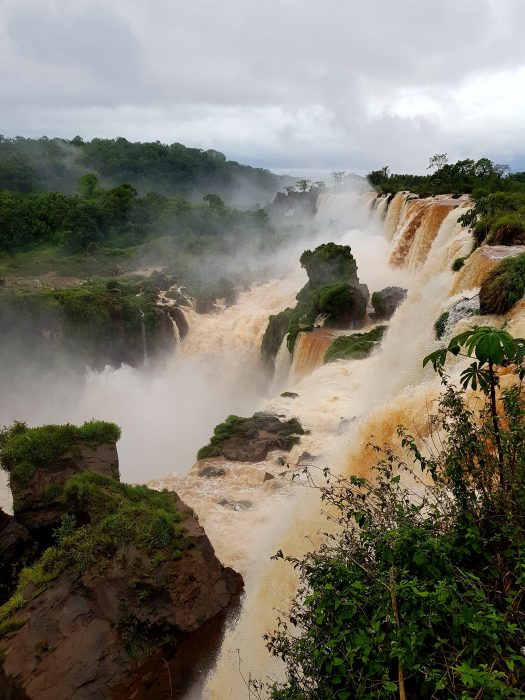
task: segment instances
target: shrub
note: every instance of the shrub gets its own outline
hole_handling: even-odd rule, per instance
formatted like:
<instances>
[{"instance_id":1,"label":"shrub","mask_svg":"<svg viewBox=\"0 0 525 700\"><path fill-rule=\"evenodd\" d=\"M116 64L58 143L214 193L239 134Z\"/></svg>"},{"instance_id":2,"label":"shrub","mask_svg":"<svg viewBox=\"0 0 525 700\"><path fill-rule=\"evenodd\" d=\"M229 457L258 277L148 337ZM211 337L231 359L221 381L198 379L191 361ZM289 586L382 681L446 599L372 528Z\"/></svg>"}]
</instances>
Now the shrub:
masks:
<instances>
[{"instance_id":1,"label":"shrub","mask_svg":"<svg viewBox=\"0 0 525 700\"><path fill-rule=\"evenodd\" d=\"M447 324L449 317L449 312L445 310L438 318L434 324L434 331L436 339L439 340L444 336L446 329Z\"/></svg>"},{"instance_id":2,"label":"shrub","mask_svg":"<svg viewBox=\"0 0 525 700\"><path fill-rule=\"evenodd\" d=\"M525 292L525 254L520 254L503 260L489 273L482 284L480 291L480 309L482 314L503 314L510 310L523 296Z\"/></svg>"},{"instance_id":3,"label":"shrub","mask_svg":"<svg viewBox=\"0 0 525 700\"><path fill-rule=\"evenodd\" d=\"M451 266L452 271L456 272L460 270L464 265L465 264L466 256L462 257L459 257L454 260Z\"/></svg>"},{"instance_id":4,"label":"shrub","mask_svg":"<svg viewBox=\"0 0 525 700\"><path fill-rule=\"evenodd\" d=\"M360 325L366 313L367 301L367 297L363 294L361 290L345 282L339 282L324 286L320 289L317 307L317 312L328 316L326 324L330 326L336 326L353 322Z\"/></svg>"},{"instance_id":5,"label":"shrub","mask_svg":"<svg viewBox=\"0 0 525 700\"><path fill-rule=\"evenodd\" d=\"M26 605L25 592L29 591L31 598L37 595L62 573L78 577L89 568L96 565L101 571L108 565L119 549L132 545L152 558L179 558L183 550L192 545L180 524L184 517L178 512L176 495L166 491L158 492L143 486L130 486L97 473L84 472L73 476L66 482L64 490L64 503L65 513L60 527L55 530L55 546L48 548L33 565L22 569L14 595L0 609L0 622L10 619L12 614Z\"/></svg>"}]
</instances>

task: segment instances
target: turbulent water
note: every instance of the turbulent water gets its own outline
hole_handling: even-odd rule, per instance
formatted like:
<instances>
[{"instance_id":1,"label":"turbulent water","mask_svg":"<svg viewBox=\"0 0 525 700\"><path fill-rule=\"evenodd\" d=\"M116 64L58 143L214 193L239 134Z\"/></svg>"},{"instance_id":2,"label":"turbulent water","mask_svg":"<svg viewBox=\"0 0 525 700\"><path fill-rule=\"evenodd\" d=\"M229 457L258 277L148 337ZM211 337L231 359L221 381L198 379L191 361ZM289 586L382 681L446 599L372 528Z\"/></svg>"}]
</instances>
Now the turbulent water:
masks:
<instances>
[{"instance_id":1,"label":"turbulent water","mask_svg":"<svg viewBox=\"0 0 525 700\"><path fill-rule=\"evenodd\" d=\"M318 207L316 236L296 243L279 258L279 278L241 294L236 305L204 316L187 310L190 332L164 367L142 371L126 368L87 373L85 379L46 383L29 402L22 395L0 410L0 424L16 417L32 424L68 421L77 422L94 417L119 422L124 433L119 450L124 481L152 481L152 486L174 488L196 511L222 562L241 571L247 588L240 616L231 622L213 668L190 693L190 698L237 699L248 696L245 680L249 676L279 678L282 667L266 650L261 636L274 628L278 610L284 610L297 585L292 569L269 558L278 549L298 555L315 545L324 524L315 492L306 488L301 478L292 478L307 464L327 466L340 473L367 473L376 460L366 445L371 437L376 444L395 441L395 430L400 423L424 437L427 414L440 389L432 370L422 368L421 358L437 347L433 329L435 319L463 295L475 295L480 281L468 264L458 274L451 271L451 261L469 252L470 238L456 221L469 201L448 199L418 200L399 192L391 201L369 194L323 194ZM350 244L358 264L360 281L368 285L371 292L393 285L409 288L407 298L393 316L382 345L366 360L322 363L334 332L323 329L299 336L293 361L284 342L278 353L274 380L269 387L259 366L259 346L269 315L290 306L306 278L297 262L301 251L328 240ZM267 410L285 417L297 416L308 433L288 455L276 454L257 464L230 463L222 459L208 461L216 476L199 476L199 464L191 469L197 449L208 441L215 425L231 413L248 416L256 410ZM503 319L491 319L495 324L508 320L510 333L525 334L525 304ZM477 318L458 315L457 329ZM284 390L297 394L296 398L279 396Z\"/></svg>"}]
</instances>

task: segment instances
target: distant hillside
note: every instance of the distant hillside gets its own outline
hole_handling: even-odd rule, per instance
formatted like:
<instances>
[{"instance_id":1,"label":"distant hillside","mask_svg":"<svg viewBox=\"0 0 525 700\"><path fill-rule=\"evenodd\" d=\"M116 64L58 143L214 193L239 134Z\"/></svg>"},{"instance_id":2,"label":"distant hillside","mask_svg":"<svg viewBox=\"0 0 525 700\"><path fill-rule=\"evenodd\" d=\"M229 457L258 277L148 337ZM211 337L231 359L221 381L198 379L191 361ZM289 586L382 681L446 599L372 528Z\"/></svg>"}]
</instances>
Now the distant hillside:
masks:
<instances>
[{"instance_id":1,"label":"distant hillside","mask_svg":"<svg viewBox=\"0 0 525 700\"><path fill-rule=\"evenodd\" d=\"M163 194L177 194L194 200L209 192L217 193L230 204L240 205L257 203L262 204L273 198L278 190L288 182L288 178L278 176L265 169L255 168L230 161L221 152L186 147L178 143L167 145L159 142L133 143L124 138L83 140L78 136L71 140L44 137L37 139L17 137L9 140L0 135L0 188L22 193L49 191L74 192L79 177L87 172L97 173L104 186L110 187L129 182L141 193L153 191Z\"/></svg>"}]
</instances>

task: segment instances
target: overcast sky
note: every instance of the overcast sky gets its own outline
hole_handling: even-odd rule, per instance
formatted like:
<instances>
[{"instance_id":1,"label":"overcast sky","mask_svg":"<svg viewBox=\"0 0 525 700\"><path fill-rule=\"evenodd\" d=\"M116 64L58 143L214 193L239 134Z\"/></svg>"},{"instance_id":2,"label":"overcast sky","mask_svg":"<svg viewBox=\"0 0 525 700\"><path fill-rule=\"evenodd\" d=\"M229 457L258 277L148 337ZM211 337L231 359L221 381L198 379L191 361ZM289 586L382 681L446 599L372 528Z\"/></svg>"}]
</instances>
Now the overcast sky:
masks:
<instances>
[{"instance_id":1,"label":"overcast sky","mask_svg":"<svg viewBox=\"0 0 525 700\"><path fill-rule=\"evenodd\" d=\"M221 150L231 159L286 171L339 168L362 172L388 164L395 171L424 171L430 154L447 151L450 158L487 156L525 169L525 0L260 0L0 0L0 55L2 74L0 93L0 132L7 136L113 137L120 135L133 140L158 140Z\"/></svg>"}]
</instances>

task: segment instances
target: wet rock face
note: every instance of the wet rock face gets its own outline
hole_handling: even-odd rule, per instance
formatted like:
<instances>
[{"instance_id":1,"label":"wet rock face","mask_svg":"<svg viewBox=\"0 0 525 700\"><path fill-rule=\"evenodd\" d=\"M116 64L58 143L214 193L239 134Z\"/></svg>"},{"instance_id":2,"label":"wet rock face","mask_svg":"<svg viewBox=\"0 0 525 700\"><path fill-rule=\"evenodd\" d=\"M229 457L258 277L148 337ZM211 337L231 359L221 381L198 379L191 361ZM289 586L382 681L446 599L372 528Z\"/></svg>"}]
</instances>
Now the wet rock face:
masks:
<instances>
[{"instance_id":1,"label":"wet rock face","mask_svg":"<svg viewBox=\"0 0 525 700\"><path fill-rule=\"evenodd\" d=\"M15 585L18 572L29 560L36 549L36 545L30 536L28 531L11 516L0 510L0 606L11 594Z\"/></svg>"},{"instance_id":2,"label":"wet rock face","mask_svg":"<svg viewBox=\"0 0 525 700\"><path fill-rule=\"evenodd\" d=\"M120 548L108 567L101 571L97 565L90 567L78 578L63 574L16 615L27 621L23 627L7 634L0 640L0 651L3 655L2 688L12 688L13 696L0 693L0 697L27 698L38 700L55 700L59 698L74 698L80 700L98 700L102 698L156 698L165 696L169 677L176 698L189 670L203 657L200 644L218 640L225 612L235 604L243 585L241 575L220 564L205 533L186 506L179 499L177 508L186 515L181 524L194 545L182 552L180 558L155 562L143 551L131 546ZM203 630L209 639L202 640Z\"/></svg>"},{"instance_id":3,"label":"wet rock face","mask_svg":"<svg viewBox=\"0 0 525 700\"><path fill-rule=\"evenodd\" d=\"M174 306L169 308L169 314L177 326L181 340L185 338L189 330L189 326L185 316L182 310L178 306Z\"/></svg>"},{"instance_id":4,"label":"wet rock face","mask_svg":"<svg viewBox=\"0 0 525 700\"><path fill-rule=\"evenodd\" d=\"M371 301L375 312L375 318L378 320L388 320L406 297L407 290L399 287L387 287L380 291L373 293Z\"/></svg>"},{"instance_id":5,"label":"wet rock face","mask_svg":"<svg viewBox=\"0 0 525 700\"><path fill-rule=\"evenodd\" d=\"M84 445L79 445L45 465L38 467L31 478L27 482L23 483L16 479L11 479L11 485L15 518L20 523L31 530L35 528L49 527L59 522L63 514L62 491L65 483L71 476L80 472L90 471L96 472L119 480L119 466L117 450L115 442L91 447Z\"/></svg>"}]
</instances>

